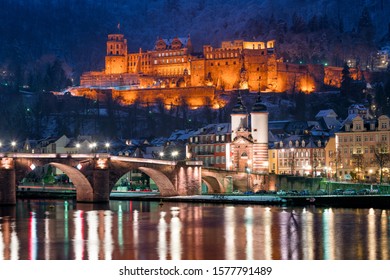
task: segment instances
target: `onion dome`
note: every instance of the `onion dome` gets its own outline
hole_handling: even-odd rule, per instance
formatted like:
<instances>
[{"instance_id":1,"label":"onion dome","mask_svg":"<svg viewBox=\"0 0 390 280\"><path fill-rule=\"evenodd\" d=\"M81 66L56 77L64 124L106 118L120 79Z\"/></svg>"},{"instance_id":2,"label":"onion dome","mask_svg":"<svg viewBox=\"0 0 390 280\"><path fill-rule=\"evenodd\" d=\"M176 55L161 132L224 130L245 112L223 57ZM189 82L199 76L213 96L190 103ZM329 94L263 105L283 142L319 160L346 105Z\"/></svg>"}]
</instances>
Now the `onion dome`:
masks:
<instances>
[{"instance_id":1,"label":"onion dome","mask_svg":"<svg viewBox=\"0 0 390 280\"><path fill-rule=\"evenodd\" d=\"M237 99L237 103L236 104L233 108L232 110L232 114L247 114L247 112L246 108L242 102L242 99L240 94Z\"/></svg>"},{"instance_id":2,"label":"onion dome","mask_svg":"<svg viewBox=\"0 0 390 280\"><path fill-rule=\"evenodd\" d=\"M259 93L256 101L254 105L253 104L252 112L263 112L267 111L267 108L265 104L263 103L262 102L261 98L261 94Z\"/></svg>"}]
</instances>

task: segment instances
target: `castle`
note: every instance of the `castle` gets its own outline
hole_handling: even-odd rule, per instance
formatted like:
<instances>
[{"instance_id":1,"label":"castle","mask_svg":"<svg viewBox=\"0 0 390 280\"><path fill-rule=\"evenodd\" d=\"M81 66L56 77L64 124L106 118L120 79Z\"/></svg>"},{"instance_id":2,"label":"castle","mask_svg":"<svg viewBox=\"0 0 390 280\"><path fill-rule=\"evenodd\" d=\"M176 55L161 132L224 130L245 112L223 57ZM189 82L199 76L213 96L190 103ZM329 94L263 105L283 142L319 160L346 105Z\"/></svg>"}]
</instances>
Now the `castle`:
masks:
<instances>
[{"instance_id":1,"label":"castle","mask_svg":"<svg viewBox=\"0 0 390 280\"><path fill-rule=\"evenodd\" d=\"M109 34L106 46L105 69L100 72L96 71L84 73L81 77L80 83L81 87L125 87L134 89L159 88L175 88L212 86L219 90L247 89L251 91L268 91L279 92L292 90L310 92L316 89L323 81L323 77L317 76L315 66L287 64L279 60L276 53L274 40L263 42L259 41L251 42L242 40L226 41L222 42L221 47L215 48L210 45L204 45L202 53L194 53L190 36L186 37L178 37L171 39L158 38L155 43L154 49L145 51L141 49L136 53L128 53L127 41L122 34Z\"/></svg>"},{"instance_id":2,"label":"castle","mask_svg":"<svg viewBox=\"0 0 390 280\"><path fill-rule=\"evenodd\" d=\"M253 92L304 92L308 94L322 89L324 85L336 88L340 87L342 74L342 67L325 66L321 64L299 64L287 63L278 57L276 41L272 40L266 42L237 40L231 41L223 41L220 47L216 48L210 45L204 45L201 53L194 52L190 36L170 39L157 38L153 50L145 51L141 49L135 53L129 53L127 41L122 33L108 34L106 46L105 69L101 71L85 72L80 79L80 87L69 90L74 95L97 99L108 94L126 104L133 104L138 101L141 105L163 102L167 108L184 104L194 109L204 106L210 106L217 109L225 106L226 100L221 97L224 93L233 90L245 90ZM350 68L351 76L354 80L363 75L357 68ZM364 73L365 79L369 78L369 73Z\"/></svg>"}]
</instances>

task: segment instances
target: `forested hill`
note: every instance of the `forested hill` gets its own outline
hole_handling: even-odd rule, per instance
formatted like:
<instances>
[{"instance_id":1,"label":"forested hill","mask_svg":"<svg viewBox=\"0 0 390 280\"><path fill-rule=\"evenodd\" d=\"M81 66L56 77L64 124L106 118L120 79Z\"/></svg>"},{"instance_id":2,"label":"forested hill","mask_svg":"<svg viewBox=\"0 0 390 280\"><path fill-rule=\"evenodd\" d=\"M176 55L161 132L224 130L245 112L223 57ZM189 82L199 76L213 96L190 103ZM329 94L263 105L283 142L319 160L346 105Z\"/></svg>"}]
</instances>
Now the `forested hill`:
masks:
<instances>
[{"instance_id":1,"label":"forested hill","mask_svg":"<svg viewBox=\"0 0 390 280\"><path fill-rule=\"evenodd\" d=\"M297 62L321 63L325 61L329 64L340 65L347 55L362 56L384 45L389 37L389 27L390 1L382 0L231 0L152 0L146 1L128 0L0 0L0 39L0 70L5 71L20 83L34 85L39 90L39 82L45 78L33 76L38 72L45 71L54 64L56 59L60 60L66 73L76 84L81 73L85 71L102 69L104 65L105 41L108 33L117 31L118 24L128 40L129 51L138 51L139 47L151 49L157 37L191 36L196 51L200 51L203 44L219 45L222 40L242 39L277 40L278 52L286 60Z\"/></svg>"}]
</instances>

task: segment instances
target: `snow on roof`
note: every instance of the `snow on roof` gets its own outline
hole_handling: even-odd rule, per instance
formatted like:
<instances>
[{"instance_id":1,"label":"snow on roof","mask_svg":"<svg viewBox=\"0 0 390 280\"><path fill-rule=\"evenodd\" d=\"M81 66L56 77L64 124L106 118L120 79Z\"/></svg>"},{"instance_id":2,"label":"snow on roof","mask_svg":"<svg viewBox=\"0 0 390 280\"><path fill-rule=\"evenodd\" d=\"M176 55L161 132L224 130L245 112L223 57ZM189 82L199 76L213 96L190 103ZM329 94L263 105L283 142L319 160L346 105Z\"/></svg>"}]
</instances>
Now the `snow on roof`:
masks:
<instances>
[{"instance_id":1,"label":"snow on roof","mask_svg":"<svg viewBox=\"0 0 390 280\"><path fill-rule=\"evenodd\" d=\"M315 117L316 119L319 118L328 117L332 117L337 118L337 115L333 109L329 109L325 110L320 110Z\"/></svg>"}]
</instances>

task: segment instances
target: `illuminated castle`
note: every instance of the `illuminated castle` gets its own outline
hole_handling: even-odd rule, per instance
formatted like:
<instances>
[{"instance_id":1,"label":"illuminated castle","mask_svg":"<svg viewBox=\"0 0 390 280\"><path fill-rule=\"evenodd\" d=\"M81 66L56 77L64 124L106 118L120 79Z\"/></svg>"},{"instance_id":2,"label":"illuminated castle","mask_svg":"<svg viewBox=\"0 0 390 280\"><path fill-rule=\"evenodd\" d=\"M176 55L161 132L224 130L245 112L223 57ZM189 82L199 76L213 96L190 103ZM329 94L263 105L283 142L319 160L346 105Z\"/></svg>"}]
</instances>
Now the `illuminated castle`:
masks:
<instances>
[{"instance_id":1,"label":"illuminated castle","mask_svg":"<svg viewBox=\"0 0 390 280\"><path fill-rule=\"evenodd\" d=\"M158 38L153 50L144 51L140 49L138 53L128 53L127 42L123 34L109 34L107 42L107 50L105 60L105 70L101 72L88 72L83 74L80 82L82 87L106 87L129 86L141 88L152 88L157 87L162 88L185 87L213 86L217 89L247 89L255 91L261 90L276 91L284 91L287 83L278 83L278 62L275 52L275 41L261 42L250 42L241 40L223 41L220 48L214 48L210 45L203 46L203 53L194 54L190 37L167 39ZM280 75L285 75L287 71L283 71ZM304 76L307 72L302 71Z\"/></svg>"}]
</instances>

